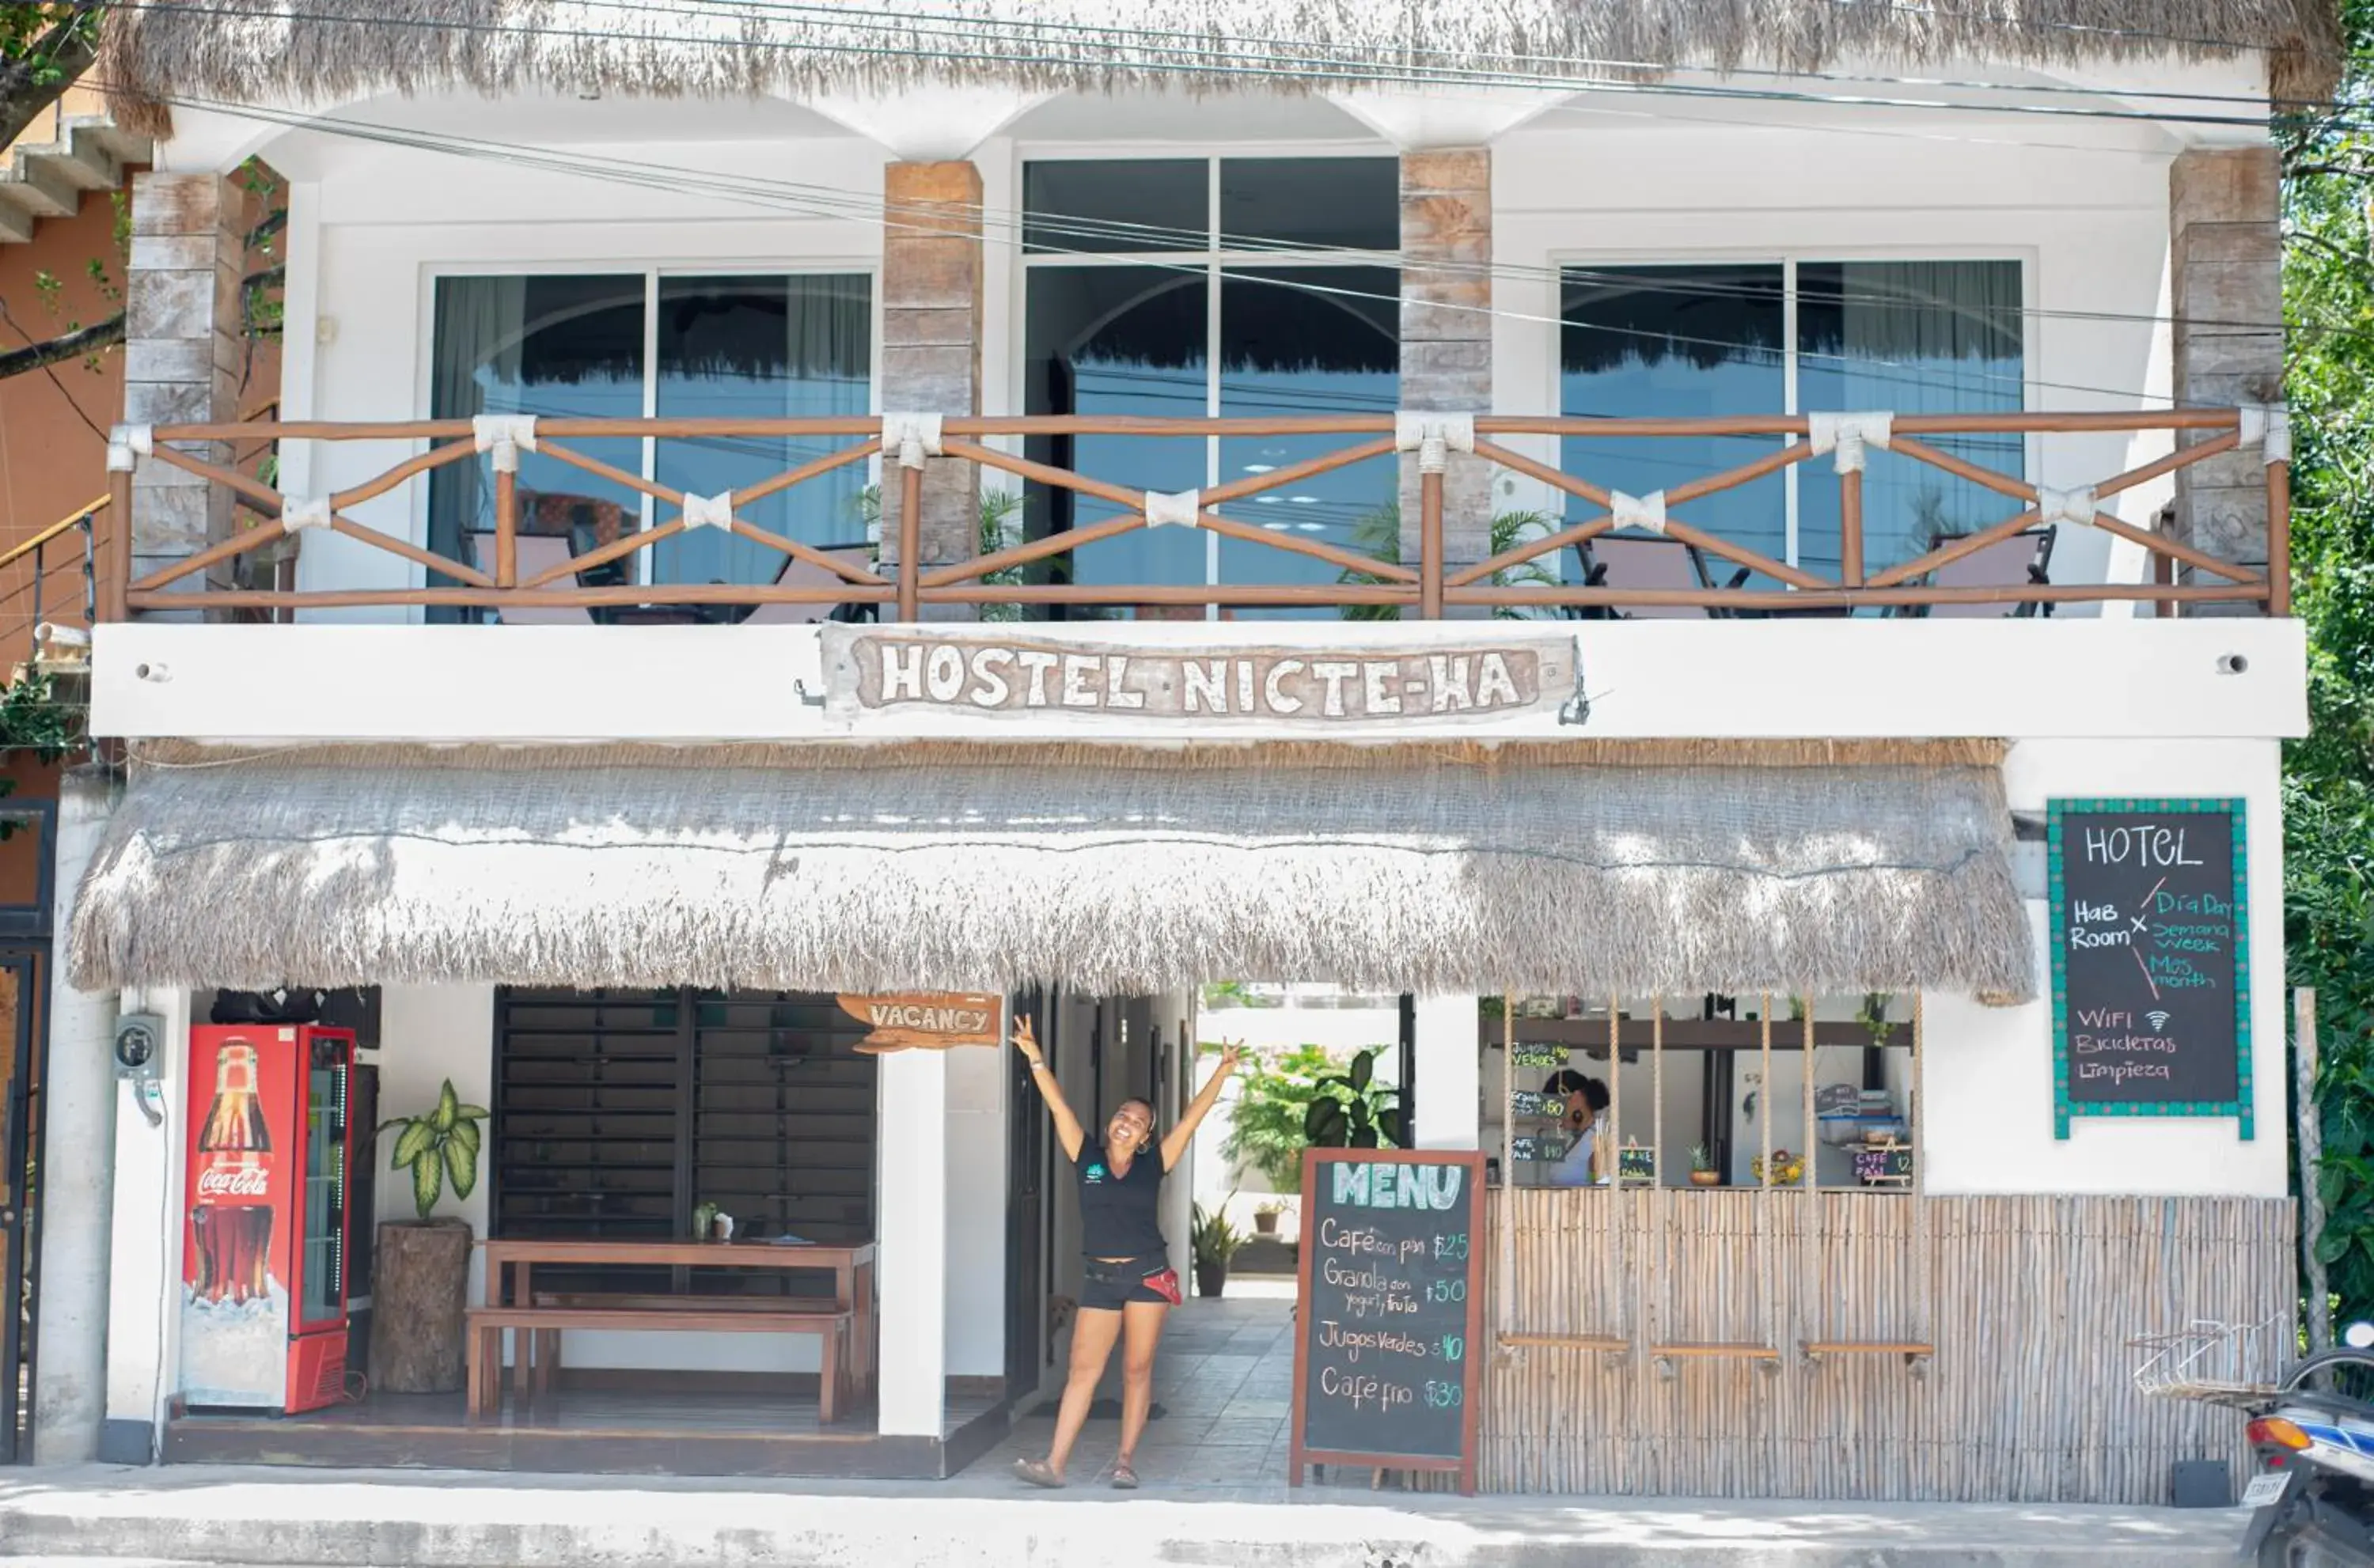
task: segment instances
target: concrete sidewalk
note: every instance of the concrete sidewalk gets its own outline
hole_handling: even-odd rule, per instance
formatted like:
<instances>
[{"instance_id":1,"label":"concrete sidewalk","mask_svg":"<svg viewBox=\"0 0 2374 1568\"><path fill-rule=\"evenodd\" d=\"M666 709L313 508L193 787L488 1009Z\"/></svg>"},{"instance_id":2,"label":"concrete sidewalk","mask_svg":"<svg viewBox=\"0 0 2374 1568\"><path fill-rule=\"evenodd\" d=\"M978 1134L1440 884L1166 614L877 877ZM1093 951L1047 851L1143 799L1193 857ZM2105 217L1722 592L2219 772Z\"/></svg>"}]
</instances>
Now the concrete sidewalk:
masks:
<instances>
[{"instance_id":1,"label":"concrete sidewalk","mask_svg":"<svg viewBox=\"0 0 2374 1568\"><path fill-rule=\"evenodd\" d=\"M0 1568L62 1563L223 1564L318 1568L1003 1568L1008 1565L1257 1564L1263 1568L2209 1568L2232 1563L2242 1513L2027 1505L1765 1504L1373 1494L1363 1486L1289 1491L1277 1482L1228 1494L1152 1486L1134 1495L1083 1486L1059 1493L1023 1493L1006 1478L974 1474L940 1483L736 1482L465 1473L86 1468L0 1471Z\"/></svg>"}]
</instances>

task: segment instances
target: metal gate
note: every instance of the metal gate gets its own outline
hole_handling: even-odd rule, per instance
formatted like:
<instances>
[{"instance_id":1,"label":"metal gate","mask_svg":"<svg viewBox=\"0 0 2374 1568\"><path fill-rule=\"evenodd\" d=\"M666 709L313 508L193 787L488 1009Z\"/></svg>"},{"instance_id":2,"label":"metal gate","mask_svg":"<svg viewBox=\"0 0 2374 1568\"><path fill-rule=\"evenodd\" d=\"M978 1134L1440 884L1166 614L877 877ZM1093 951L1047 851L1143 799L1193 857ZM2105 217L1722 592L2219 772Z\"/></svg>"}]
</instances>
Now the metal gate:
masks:
<instances>
[{"instance_id":1,"label":"metal gate","mask_svg":"<svg viewBox=\"0 0 2374 1568\"><path fill-rule=\"evenodd\" d=\"M29 1420L35 1358L41 1133L45 1061L47 983L55 822L54 802L11 801L0 805L0 815L25 853L38 855L37 866L24 889L30 902L0 904L0 1465L31 1458Z\"/></svg>"}]
</instances>

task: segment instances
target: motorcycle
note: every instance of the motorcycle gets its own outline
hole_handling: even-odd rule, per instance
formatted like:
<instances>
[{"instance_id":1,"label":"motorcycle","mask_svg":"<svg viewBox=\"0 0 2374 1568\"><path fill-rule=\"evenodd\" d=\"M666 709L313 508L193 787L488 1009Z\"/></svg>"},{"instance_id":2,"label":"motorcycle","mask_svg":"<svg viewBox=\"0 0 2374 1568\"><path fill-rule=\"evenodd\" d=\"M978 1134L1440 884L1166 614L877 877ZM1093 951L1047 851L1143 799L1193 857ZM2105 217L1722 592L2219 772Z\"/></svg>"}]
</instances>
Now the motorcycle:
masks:
<instances>
[{"instance_id":1,"label":"motorcycle","mask_svg":"<svg viewBox=\"0 0 2374 1568\"><path fill-rule=\"evenodd\" d=\"M2242 1492L2241 1505L2252 1511L2239 1559L2256 1568L2368 1568L2374 1563L2374 1325L2357 1324L2345 1335L2345 1345L2298 1361L2256 1398L2234 1400L2251 1418L2245 1433L2260 1467Z\"/></svg>"}]
</instances>

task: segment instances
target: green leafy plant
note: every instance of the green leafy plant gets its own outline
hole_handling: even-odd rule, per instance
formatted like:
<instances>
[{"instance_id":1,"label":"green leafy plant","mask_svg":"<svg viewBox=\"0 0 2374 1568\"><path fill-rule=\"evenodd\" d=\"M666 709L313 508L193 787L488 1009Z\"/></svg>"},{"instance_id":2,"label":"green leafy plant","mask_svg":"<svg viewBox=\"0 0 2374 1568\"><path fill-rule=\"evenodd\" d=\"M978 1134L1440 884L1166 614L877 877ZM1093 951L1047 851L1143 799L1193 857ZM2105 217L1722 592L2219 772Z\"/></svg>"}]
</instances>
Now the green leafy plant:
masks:
<instances>
[{"instance_id":1,"label":"green leafy plant","mask_svg":"<svg viewBox=\"0 0 2374 1568\"><path fill-rule=\"evenodd\" d=\"M1227 1221L1225 1201L1218 1209L1208 1211L1199 1204L1193 1206L1191 1231L1191 1250L1197 1265L1227 1265L1246 1239Z\"/></svg>"},{"instance_id":2,"label":"green leafy plant","mask_svg":"<svg viewBox=\"0 0 2374 1568\"><path fill-rule=\"evenodd\" d=\"M1717 1168L1708 1146L1702 1142L1694 1145L1690 1152L1690 1169L1695 1172L1711 1172Z\"/></svg>"},{"instance_id":3,"label":"green leafy plant","mask_svg":"<svg viewBox=\"0 0 2374 1568\"><path fill-rule=\"evenodd\" d=\"M2323 1198L2328 1218L2317 1246L2343 1321L2374 1312L2374 533L2366 523L2374 509L2374 342L2366 329L2374 320L2374 216L2367 197L2374 174L2374 135L2355 108L2374 80L2374 6L2354 0L2339 8L2347 46L2345 78L2330 106L2304 106L2277 122L2283 166L2284 307L2286 349L2283 386L2249 385L2241 396L2287 402L2293 428L2291 566L2295 611L2307 626L2309 733L2284 745L2285 919L2288 981L2316 989L2320 1065L2316 1096L2322 1140L2321 1165L2298 1174Z\"/></svg>"},{"instance_id":4,"label":"green leafy plant","mask_svg":"<svg viewBox=\"0 0 2374 1568\"><path fill-rule=\"evenodd\" d=\"M1319 1079L1306 1115L1305 1131L1311 1146L1368 1149L1400 1146L1404 1141L1400 1091L1374 1083L1375 1050L1363 1050L1355 1055L1346 1072Z\"/></svg>"},{"instance_id":5,"label":"green leafy plant","mask_svg":"<svg viewBox=\"0 0 2374 1568\"><path fill-rule=\"evenodd\" d=\"M486 1109L460 1102L450 1079L443 1082L436 1108L424 1116L389 1119L378 1130L401 1129L394 1146L390 1169L410 1169L415 1203L420 1219L428 1222L448 1179L457 1199L466 1199L476 1187L481 1143L480 1124L490 1117Z\"/></svg>"},{"instance_id":6,"label":"green leafy plant","mask_svg":"<svg viewBox=\"0 0 2374 1568\"><path fill-rule=\"evenodd\" d=\"M1402 529L1398 500L1387 503L1360 519L1353 527L1351 547L1388 564L1401 565ZM1518 511L1496 514L1491 522L1490 553L1494 557L1554 531L1553 521L1541 512ZM1557 580L1554 553L1492 574L1493 586L1557 586ZM1340 613L1347 620L1399 620L1400 605L1346 606ZM1503 607L1495 611L1495 618L1509 619L1538 618L1540 608ZM1372 581L1366 574L1347 569L1339 575L1339 583L1357 584Z\"/></svg>"},{"instance_id":7,"label":"green leafy plant","mask_svg":"<svg viewBox=\"0 0 2374 1568\"><path fill-rule=\"evenodd\" d=\"M1889 1041L1892 1026L1888 1018L1889 997L1888 993L1866 993L1855 1021L1863 1024L1874 1046L1886 1046Z\"/></svg>"},{"instance_id":8,"label":"green leafy plant","mask_svg":"<svg viewBox=\"0 0 2374 1568\"><path fill-rule=\"evenodd\" d=\"M1232 1164L1252 1166L1275 1192L1299 1191L1302 1152L1311 1144L1305 1125L1320 1080L1334 1072L1335 1063L1318 1047L1306 1044L1273 1060L1252 1056L1241 1069L1240 1092L1230 1109L1230 1129L1221 1152Z\"/></svg>"},{"instance_id":9,"label":"green leafy plant","mask_svg":"<svg viewBox=\"0 0 2374 1568\"><path fill-rule=\"evenodd\" d=\"M1012 490L983 489L979 493L978 553L984 557L1021 543L1020 515L1023 496ZM869 532L877 537L883 523L883 497L879 485L865 486L857 497L857 512ZM1023 606L1017 604L985 604L978 607L980 621L1020 621ZM985 585L1015 585L1024 581L1022 567L1012 567L983 574L979 580Z\"/></svg>"}]
</instances>

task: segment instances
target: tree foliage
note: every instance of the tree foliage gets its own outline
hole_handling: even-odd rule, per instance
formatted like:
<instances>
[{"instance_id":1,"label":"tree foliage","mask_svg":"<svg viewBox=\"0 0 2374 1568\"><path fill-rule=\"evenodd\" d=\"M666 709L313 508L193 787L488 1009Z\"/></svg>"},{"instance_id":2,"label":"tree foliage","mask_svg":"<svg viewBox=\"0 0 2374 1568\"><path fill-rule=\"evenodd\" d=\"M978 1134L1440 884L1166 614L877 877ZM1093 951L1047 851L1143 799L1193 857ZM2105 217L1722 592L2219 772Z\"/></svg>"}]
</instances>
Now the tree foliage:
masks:
<instances>
[{"instance_id":1,"label":"tree foliage","mask_svg":"<svg viewBox=\"0 0 2374 1568\"><path fill-rule=\"evenodd\" d=\"M2291 983L2317 988L2321 1066L2319 1096L2325 1157L2315 1177L2331 1215L2321 1248L2344 1314L2374 1315L2374 253L2368 203L2374 198L2374 142L2366 111L2374 96L2374 0L2347 0L2343 12L2350 45L2347 76L2334 107L2298 119L2284 134L2286 397L2292 412L2295 453L2292 553L2296 609L2309 631L2310 734L2285 750L2286 940Z\"/></svg>"},{"instance_id":2,"label":"tree foliage","mask_svg":"<svg viewBox=\"0 0 2374 1568\"><path fill-rule=\"evenodd\" d=\"M72 0L68 3L0 4L0 147L13 141L96 62L99 46L102 0Z\"/></svg>"}]
</instances>

